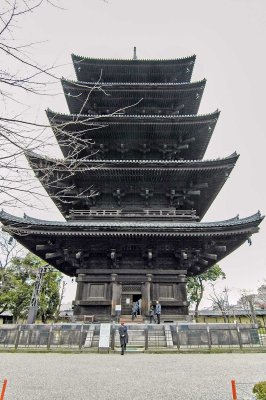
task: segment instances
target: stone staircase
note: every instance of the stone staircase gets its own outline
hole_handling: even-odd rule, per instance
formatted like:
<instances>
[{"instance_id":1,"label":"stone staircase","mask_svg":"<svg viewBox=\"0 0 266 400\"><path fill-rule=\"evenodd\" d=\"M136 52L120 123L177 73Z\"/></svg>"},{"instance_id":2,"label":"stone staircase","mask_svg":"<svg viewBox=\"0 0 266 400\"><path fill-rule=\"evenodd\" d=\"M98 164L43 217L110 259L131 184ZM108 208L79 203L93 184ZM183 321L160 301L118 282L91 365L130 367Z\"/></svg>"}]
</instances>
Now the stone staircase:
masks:
<instances>
[{"instance_id":1,"label":"stone staircase","mask_svg":"<svg viewBox=\"0 0 266 400\"><path fill-rule=\"evenodd\" d=\"M123 321L126 325L133 324L143 324L145 323L144 319L142 315L137 315L132 321L132 316L130 315L121 315L120 318L120 322Z\"/></svg>"},{"instance_id":2,"label":"stone staircase","mask_svg":"<svg viewBox=\"0 0 266 400\"><path fill-rule=\"evenodd\" d=\"M163 347L161 348L167 347L167 342L165 334L165 329L164 325L158 324L160 325L154 324L150 325L149 326L148 337L149 343L149 347L150 349L154 348Z\"/></svg>"},{"instance_id":3,"label":"stone staircase","mask_svg":"<svg viewBox=\"0 0 266 400\"><path fill-rule=\"evenodd\" d=\"M130 324L125 322L126 326L127 324L128 332L128 342L126 351L129 352L143 352L145 348L145 329L144 331L145 326L144 324L140 322L136 322L131 320ZM115 336L115 352L119 352L121 351L120 344L120 340L118 331L117 329ZM141 316L139 316L138 315L139 319L140 321Z\"/></svg>"},{"instance_id":4,"label":"stone staircase","mask_svg":"<svg viewBox=\"0 0 266 400\"><path fill-rule=\"evenodd\" d=\"M148 334L148 345L149 349L164 348L169 348L173 347L173 340L169 324L144 324L142 316L138 316L133 322L130 318L123 318L123 320L126 325L128 329L128 337L127 352L144 352L145 348L145 335ZM94 348L99 346L100 326L99 324L92 324L89 330L85 339L84 347L85 349ZM118 353L121 351L120 342L119 331L118 333L119 324L116 324L115 328L114 347L114 351Z\"/></svg>"}]
</instances>

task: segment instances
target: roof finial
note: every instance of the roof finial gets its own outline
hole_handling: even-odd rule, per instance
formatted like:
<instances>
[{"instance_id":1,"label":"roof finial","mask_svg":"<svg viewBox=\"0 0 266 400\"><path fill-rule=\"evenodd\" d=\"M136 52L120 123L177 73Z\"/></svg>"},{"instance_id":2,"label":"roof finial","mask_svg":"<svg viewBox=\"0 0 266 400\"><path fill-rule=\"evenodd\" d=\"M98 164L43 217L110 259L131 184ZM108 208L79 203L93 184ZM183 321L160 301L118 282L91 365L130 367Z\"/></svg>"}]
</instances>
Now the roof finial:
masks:
<instances>
[{"instance_id":1,"label":"roof finial","mask_svg":"<svg viewBox=\"0 0 266 400\"><path fill-rule=\"evenodd\" d=\"M137 60L136 47L134 47L133 60Z\"/></svg>"}]
</instances>

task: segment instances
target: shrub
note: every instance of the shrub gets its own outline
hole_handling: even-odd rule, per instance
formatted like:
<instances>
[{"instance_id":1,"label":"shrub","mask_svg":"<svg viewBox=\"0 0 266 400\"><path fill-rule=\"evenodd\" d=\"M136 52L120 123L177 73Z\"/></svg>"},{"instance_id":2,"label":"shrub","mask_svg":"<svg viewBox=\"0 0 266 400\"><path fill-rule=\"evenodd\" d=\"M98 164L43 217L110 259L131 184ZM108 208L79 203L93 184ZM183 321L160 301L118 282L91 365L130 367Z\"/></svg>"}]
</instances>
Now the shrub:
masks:
<instances>
[{"instance_id":1,"label":"shrub","mask_svg":"<svg viewBox=\"0 0 266 400\"><path fill-rule=\"evenodd\" d=\"M254 385L253 389L253 393L255 393L257 399L260 400L266 400L266 381L261 381Z\"/></svg>"}]
</instances>

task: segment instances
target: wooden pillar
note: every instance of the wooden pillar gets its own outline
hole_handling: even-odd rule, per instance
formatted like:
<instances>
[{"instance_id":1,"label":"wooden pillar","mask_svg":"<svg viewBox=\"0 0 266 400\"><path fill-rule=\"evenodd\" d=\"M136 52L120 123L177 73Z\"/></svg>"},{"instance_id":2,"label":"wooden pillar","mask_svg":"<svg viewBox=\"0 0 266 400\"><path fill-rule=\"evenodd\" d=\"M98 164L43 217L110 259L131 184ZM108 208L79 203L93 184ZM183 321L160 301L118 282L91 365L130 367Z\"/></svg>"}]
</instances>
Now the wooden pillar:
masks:
<instances>
[{"instance_id":1,"label":"wooden pillar","mask_svg":"<svg viewBox=\"0 0 266 400\"><path fill-rule=\"evenodd\" d=\"M142 287L142 311L144 315L149 315L150 304L151 298L151 290L152 274L147 274L147 280L143 286Z\"/></svg>"},{"instance_id":2,"label":"wooden pillar","mask_svg":"<svg viewBox=\"0 0 266 400\"><path fill-rule=\"evenodd\" d=\"M121 300L122 288L121 284L117 283L117 274L111 274L111 282L112 300L111 311L111 315L114 316L116 315L115 306L120 304Z\"/></svg>"}]
</instances>

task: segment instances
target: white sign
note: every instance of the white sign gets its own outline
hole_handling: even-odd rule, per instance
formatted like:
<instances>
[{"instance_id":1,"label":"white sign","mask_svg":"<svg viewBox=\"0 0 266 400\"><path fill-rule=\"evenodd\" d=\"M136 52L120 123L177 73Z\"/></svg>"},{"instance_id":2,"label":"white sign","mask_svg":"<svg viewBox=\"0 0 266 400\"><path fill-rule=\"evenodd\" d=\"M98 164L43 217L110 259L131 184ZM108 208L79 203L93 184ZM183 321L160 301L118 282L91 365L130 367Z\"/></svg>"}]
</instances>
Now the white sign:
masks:
<instances>
[{"instance_id":1,"label":"white sign","mask_svg":"<svg viewBox=\"0 0 266 400\"><path fill-rule=\"evenodd\" d=\"M115 311L121 311L122 308L121 305L116 305L115 307Z\"/></svg>"},{"instance_id":2,"label":"white sign","mask_svg":"<svg viewBox=\"0 0 266 400\"><path fill-rule=\"evenodd\" d=\"M126 304L130 304L130 298L126 298Z\"/></svg>"},{"instance_id":3,"label":"white sign","mask_svg":"<svg viewBox=\"0 0 266 400\"><path fill-rule=\"evenodd\" d=\"M110 327L111 325L107 323L102 323L100 329L99 347L99 348L103 349L104 348L109 348L110 336Z\"/></svg>"}]
</instances>

